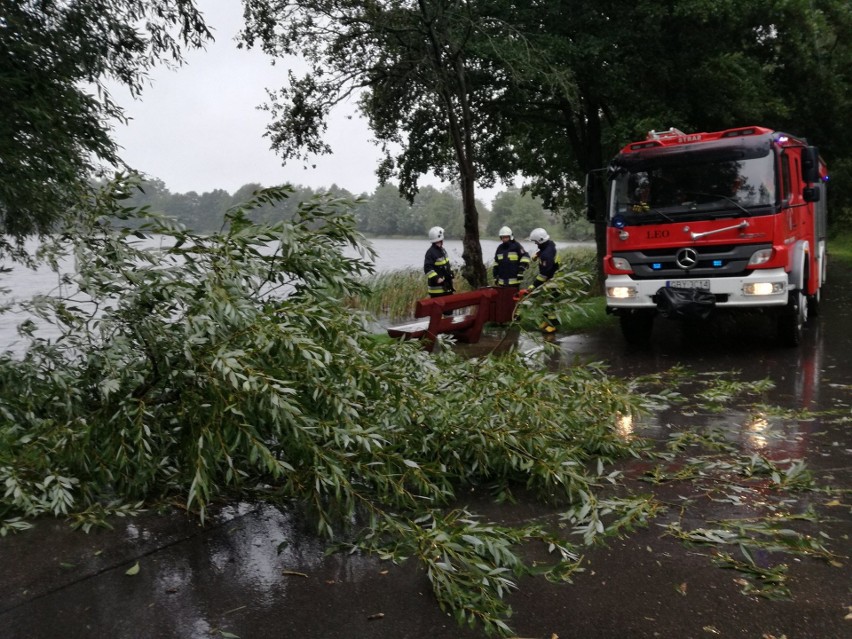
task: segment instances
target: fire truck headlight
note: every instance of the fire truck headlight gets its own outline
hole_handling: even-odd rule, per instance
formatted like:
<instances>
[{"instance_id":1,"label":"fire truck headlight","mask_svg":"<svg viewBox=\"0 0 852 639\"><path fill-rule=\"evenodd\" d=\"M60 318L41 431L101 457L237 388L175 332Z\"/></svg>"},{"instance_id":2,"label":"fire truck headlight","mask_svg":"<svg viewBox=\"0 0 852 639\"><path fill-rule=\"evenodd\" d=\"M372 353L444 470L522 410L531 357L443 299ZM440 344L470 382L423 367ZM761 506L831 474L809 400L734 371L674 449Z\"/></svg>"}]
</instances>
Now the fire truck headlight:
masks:
<instances>
[{"instance_id":1,"label":"fire truck headlight","mask_svg":"<svg viewBox=\"0 0 852 639\"><path fill-rule=\"evenodd\" d=\"M632 268L629 262L626 258L618 257L612 257L611 260L612 267L617 270L621 271L625 271L632 272Z\"/></svg>"},{"instance_id":2,"label":"fire truck headlight","mask_svg":"<svg viewBox=\"0 0 852 639\"><path fill-rule=\"evenodd\" d=\"M786 284L782 282L755 282L743 284L743 294L755 296L776 295L786 291Z\"/></svg>"},{"instance_id":3,"label":"fire truck headlight","mask_svg":"<svg viewBox=\"0 0 852 639\"><path fill-rule=\"evenodd\" d=\"M635 287L627 286L614 286L612 287L607 287L606 292L607 296L612 298L621 299L633 298L637 296L637 291Z\"/></svg>"},{"instance_id":4,"label":"fire truck headlight","mask_svg":"<svg viewBox=\"0 0 852 639\"><path fill-rule=\"evenodd\" d=\"M748 266L755 266L767 263L772 259L773 255L773 249L771 248L759 250L753 253L749 261Z\"/></svg>"}]
</instances>

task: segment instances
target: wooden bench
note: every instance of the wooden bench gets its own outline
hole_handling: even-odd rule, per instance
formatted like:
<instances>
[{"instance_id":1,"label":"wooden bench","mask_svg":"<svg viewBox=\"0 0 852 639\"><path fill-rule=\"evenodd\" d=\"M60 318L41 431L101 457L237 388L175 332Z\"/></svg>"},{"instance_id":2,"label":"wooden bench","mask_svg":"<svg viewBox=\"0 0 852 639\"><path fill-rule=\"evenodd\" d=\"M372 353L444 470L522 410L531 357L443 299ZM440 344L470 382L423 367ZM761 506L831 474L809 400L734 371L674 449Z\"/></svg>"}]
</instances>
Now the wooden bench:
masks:
<instances>
[{"instance_id":1,"label":"wooden bench","mask_svg":"<svg viewBox=\"0 0 852 639\"><path fill-rule=\"evenodd\" d=\"M423 338L425 348L432 350L438 334L445 333L453 334L459 341L473 343L479 340L484 324L492 318L494 306L493 302L497 295L497 290L493 288L483 288L472 291L433 298L420 299L415 306L415 318L422 318L421 321L387 328L388 335L395 338L414 339ZM448 314L463 308L470 309L466 314Z\"/></svg>"}]
</instances>

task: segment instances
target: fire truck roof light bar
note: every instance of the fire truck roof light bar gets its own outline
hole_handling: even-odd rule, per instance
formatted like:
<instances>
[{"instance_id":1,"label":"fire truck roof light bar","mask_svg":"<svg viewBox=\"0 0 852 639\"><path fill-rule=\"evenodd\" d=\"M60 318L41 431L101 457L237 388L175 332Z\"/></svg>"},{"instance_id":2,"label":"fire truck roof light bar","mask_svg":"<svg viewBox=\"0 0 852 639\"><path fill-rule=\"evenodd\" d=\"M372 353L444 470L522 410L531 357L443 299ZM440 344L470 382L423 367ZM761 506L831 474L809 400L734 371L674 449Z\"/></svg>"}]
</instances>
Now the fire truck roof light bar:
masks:
<instances>
[{"instance_id":1,"label":"fire truck roof light bar","mask_svg":"<svg viewBox=\"0 0 852 639\"><path fill-rule=\"evenodd\" d=\"M757 131L753 128L745 128L741 129L738 129L727 131L720 137L725 138L739 137L741 136L754 135Z\"/></svg>"},{"instance_id":2,"label":"fire truck roof light bar","mask_svg":"<svg viewBox=\"0 0 852 639\"><path fill-rule=\"evenodd\" d=\"M667 130L663 131L650 130L648 134L647 139L652 140L658 140L663 138L681 136L686 135L682 131L676 128L672 127Z\"/></svg>"}]
</instances>

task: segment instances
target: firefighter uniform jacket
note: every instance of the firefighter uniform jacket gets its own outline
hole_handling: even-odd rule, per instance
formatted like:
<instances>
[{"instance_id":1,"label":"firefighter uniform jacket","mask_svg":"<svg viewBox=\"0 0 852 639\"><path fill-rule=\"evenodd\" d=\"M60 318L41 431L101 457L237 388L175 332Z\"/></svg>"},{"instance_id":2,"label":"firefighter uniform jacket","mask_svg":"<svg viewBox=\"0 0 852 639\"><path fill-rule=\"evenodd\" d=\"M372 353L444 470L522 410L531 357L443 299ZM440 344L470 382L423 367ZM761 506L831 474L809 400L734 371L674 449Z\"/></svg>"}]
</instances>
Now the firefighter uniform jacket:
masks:
<instances>
[{"instance_id":1,"label":"firefighter uniform jacket","mask_svg":"<svg viewBox=\"0 0 852 639\"><path fill-rule=\"evenodd\" d=\"M539 272L534 281L530 287L531 289L541 285L553 277L559 267L559 261L555 244L552 240L548 240L539 244L539 249L535 257L539 265Z\"/></svg>"},{"instance_id":2,"label":"firefighter uniform jacket","mask_svg":"<svg viewBox=\"0 0 852 639\"><path fill-rule=\"evenodd\" d=\"M496 286L519 286L523 275L530 263L530 256L520 243L515 240L499 243L496 250L492 272Z\"/></svg>"},{"instance_id":3,"label":"firefighter uniform jacket","mask_svg":"<svg viewBox=\"0 0 852 639\"><path fill-rule=\"evenodd\" d=\"M446 251L443 247L433 243L427 251L425 256L424 265L424 272L427 278L428 290L429 295L434 297L454 293L453 274L451 270L448 256Z\"/></svg>"}]
</instances>

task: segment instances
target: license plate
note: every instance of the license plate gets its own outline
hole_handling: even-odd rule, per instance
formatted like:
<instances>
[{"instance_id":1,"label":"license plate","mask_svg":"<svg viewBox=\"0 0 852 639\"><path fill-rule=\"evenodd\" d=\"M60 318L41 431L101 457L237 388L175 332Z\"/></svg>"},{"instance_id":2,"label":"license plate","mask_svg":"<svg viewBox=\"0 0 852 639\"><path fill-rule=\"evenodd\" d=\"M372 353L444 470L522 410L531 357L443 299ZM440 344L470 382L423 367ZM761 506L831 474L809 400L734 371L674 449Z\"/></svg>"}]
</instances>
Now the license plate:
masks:
<instances>
[{"instance_id":1,"label":"license plate","mask_svg":"<svg viewBox=\"0 0 852 639\"><path fill-rule=\"evenodd\" d=\"M710 280L672 280L667 282L667 286L672 288L689 289L710 290Z\"/></svg>"}]
</instances>

